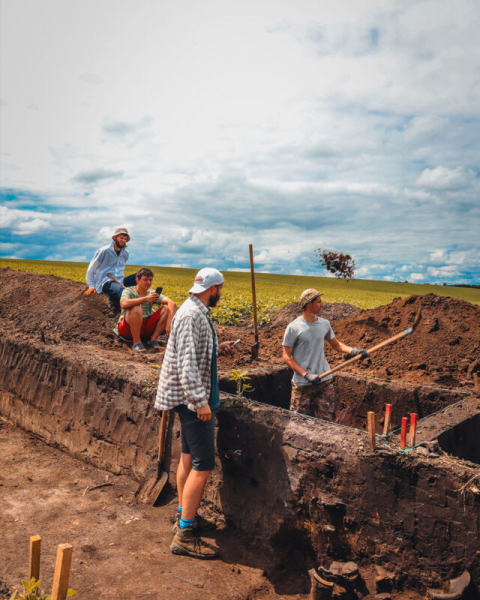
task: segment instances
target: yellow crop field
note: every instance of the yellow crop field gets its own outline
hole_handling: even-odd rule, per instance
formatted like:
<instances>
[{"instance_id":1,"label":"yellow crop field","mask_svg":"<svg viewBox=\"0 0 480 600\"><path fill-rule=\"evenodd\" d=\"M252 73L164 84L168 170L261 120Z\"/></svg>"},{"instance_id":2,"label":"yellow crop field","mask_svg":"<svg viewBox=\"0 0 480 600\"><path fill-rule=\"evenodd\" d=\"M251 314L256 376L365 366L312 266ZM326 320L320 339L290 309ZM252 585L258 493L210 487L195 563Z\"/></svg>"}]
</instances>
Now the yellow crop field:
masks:
<instances>
[{"instance_id":1,"label":"yellow crop field","mask_svg":"<svg viewBox=\"0 0 480 600\"><path fill-rule=\"evenodd\" d=\"M389 303L396 297L407 297L413 294L420 295L431 293L461 299L480 305L480 289L365 280L341 280L330 277L315 277L256 273L256 283L257 309L260 323L266 322L270 311L277 310L286 304L296 301L303 290L312 287L324 292L324 302L344 302L365 309L372 308ZM224 272L225 280L221 303L213 311L213 320L223 324L234 324L243 316L251 314L251 289L250 274L245 272ZM7 259L0 258L0 266L35 273L53 275L85 283L85 275L88 263ZM153 287L163 285L163 293L180 305L188 296L187 292L193 283L196 270L166 267L150 267L154 273ZM128 265L124 274L134 273L139 267L135 265Z\"/></svg>"}]
</instances>

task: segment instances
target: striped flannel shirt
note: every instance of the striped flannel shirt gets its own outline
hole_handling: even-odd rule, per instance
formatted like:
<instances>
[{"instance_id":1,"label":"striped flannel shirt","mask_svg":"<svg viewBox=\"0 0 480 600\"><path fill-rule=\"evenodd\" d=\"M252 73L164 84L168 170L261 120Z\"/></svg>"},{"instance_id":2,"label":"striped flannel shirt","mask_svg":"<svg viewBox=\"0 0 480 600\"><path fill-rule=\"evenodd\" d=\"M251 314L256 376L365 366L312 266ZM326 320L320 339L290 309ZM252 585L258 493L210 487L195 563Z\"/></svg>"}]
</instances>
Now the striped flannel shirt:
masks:
<instances>
[{"instance_id":1,"label":"striped flannel shirt","mask_svg":"<svg viewBox=\"0 0 480 600\"><path fill-rule=\"evenodd\" d=\"M203 304L195 295L191 295L182 305L173 318L170 334L161 370L155 404L155 408L159 410L169 410L184 403L190 410L194 411L208 404L211 388L211 364L213 349L213 338L210 326L210 309ZM218 356L218 341L216 341L215 351Z\"/></svg>"}]
</instances>

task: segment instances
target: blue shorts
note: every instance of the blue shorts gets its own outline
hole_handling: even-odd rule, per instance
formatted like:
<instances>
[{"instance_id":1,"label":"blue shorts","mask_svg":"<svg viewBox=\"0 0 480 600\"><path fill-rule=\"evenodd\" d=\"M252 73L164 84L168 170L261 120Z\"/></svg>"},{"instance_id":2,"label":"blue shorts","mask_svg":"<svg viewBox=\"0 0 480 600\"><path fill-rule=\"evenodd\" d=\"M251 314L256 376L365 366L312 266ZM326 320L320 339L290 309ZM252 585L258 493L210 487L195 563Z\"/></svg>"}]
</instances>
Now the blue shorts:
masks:
<instances>
[{"instance_id":1,"label":"blue shorts","mask_svg":"<svg viewBox=\"0 0 480 600\"><path fill-rule=\"evenodd\" d=\"M192 469L199 471L209 471L214 469L215 463L215 437L214 433L215 421L215 414L212 410L212 418L208 421L201 421L194 412L190 411L187 413L179 412L181 427L181 431L182 453L191 455Z\"/></svg>"}]
</instances>

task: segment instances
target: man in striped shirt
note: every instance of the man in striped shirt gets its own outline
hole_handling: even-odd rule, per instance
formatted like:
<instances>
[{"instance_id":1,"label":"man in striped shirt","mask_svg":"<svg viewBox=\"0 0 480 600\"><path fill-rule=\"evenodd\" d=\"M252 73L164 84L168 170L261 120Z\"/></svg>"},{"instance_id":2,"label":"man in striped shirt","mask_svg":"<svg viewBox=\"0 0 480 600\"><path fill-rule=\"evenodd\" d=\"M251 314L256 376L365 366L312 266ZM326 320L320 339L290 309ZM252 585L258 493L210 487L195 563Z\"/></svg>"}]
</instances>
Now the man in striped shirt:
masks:
<instances>
[{"instance_id":1,"label":"man in striped shirt","mask_svg":"<svg viewBox=\"0 0 480 600\"><path fill-rule=\"evenodd\" d=\"M234 341L219 343L210 318L210 308L215 307L220 298L224 281L223 275L217 269L205 268L197 273L193 287L189 291L190 296L180 308L174 317L161 371L155 406L159 410L175 409L181 420L182 450L177 473L177 486L179 498L178 512L174 528L175 535L171 547L173 553L204 559L217 558L218 551L204 542L199 535L200 530L214 525L196 514L210 472L215 465L214 414L220 403L217 364L217 354L231 352Z\"/></svg>"}]
</instances>

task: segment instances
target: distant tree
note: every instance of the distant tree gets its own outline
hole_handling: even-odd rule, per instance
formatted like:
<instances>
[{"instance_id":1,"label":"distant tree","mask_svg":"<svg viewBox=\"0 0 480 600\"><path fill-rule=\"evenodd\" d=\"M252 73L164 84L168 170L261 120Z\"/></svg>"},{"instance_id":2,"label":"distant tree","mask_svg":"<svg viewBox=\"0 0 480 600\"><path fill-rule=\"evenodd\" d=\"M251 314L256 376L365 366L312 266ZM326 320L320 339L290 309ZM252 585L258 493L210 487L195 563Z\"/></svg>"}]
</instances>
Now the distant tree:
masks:
<instances>
[{"instance_id":1,"label":"distant tree","mask_svg":"<svg viewBox=\"0 0 480 600\"><path fill-rule=\"evenodd\" d=\"M337 252L322 248L319 247L314 250L319 260L320 264L337 277L347 279L354 278L356 265L351 255Z\"/></svg>"}]
</instances>

